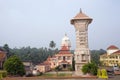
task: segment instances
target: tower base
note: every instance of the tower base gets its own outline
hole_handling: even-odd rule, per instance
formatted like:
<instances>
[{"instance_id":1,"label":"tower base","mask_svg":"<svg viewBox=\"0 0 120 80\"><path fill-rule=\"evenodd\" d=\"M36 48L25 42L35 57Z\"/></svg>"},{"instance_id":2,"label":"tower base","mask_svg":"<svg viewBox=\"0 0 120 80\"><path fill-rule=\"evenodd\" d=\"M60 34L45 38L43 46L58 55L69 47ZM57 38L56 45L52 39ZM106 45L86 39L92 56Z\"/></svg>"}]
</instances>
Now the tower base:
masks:
<instances>
[{"instance_id":1,"label":"tower base","mask_svg":"<svg viewBox=\"0 0 120 80\"><path fill-rule=\"evenodd\" d=\"M81 72L76 71L72 73L74 74L71 76L81 76L85 75Z\"/></svg>"}]
</instances>

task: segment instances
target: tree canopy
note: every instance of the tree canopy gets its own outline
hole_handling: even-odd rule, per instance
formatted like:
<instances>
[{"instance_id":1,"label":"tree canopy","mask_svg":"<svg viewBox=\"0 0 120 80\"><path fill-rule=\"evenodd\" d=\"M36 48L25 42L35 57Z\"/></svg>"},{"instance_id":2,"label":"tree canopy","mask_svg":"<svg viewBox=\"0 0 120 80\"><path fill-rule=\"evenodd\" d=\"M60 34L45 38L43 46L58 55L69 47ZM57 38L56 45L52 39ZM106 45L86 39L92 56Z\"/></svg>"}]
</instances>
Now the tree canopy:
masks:
<instances>
[{"instance_id":1,"label":"tree canopy","mask_svg":"<svg viewBox=\"0 0 120 80\"><path fill-rule=\"evenodd\" d=\"M7 54L7 58L10 57L10 50L8 44L4 44L4 46L3 47Z\"/></svg>"},{"instance_id":2,"label":"tree canopy","mask_svg":"<svg viewBox=\"0 0 120 80\"><path fill-rule=\"evenodd\" d=\"M8 43L7 45L5 44L2 49L2 47L0 49L4 50L3 49L4 49L7 53L8 51L10 56L15 55L19 56L19 58L23 61L30 61L34 63L34 64L38 64L46 60L48 56L52 56L57 53L58 53L59 50L57 50L59 49L54 47L54 49L44 47L38 48L34 48L36 47L31 48L30 46L26 47L16 48L9 48ZM91 61L97 63L95 64L100 64L100 60L99 62L100 55L106 53L106 51L102 49L98 50L91 50ZM51 48L52 47L56 45L54 41L50 41L49 47L51 44ZM74 50L71 50L72 53L74 53Z\"/></svg>"},{"instance_id":3,"label":"tree canopy","mask_svg":"<svg viewBox=\"0 0 120 80\"><path fill-rule=\"evenodd\" d=\"M7 74L14 75L18 75L22 76L26 73L25 72L24 66L21 60L16 56L12 56L6 60L3 66L3 68L9 73Z\"/></svg>"},{"instance_id":4,"label":"tree canopy","mask_svg":"<svg viewBox=\"0 0 120 80\"><path fill-rule=\"evenodd\" d=\"M95 63L91 62L93 63L88 63L84 65L83 64L82 70L84 74L89 73L94 74L92 75L97 75L97 71L98 67Z\"/></svg>"},{"instance_id":5,"label":"tree canopy","mask_svg":"<svg viewBox=\"0 0 120 80\"><path fill-rule=\"evenodd\" d=\"M100 60L98 59L100 59L100 55L104 54L105 52L106 54L106 51L102 49L98 50L91 50L91 61L97 63L95 64L100 64Z\"/></svg>"}]
</instances>

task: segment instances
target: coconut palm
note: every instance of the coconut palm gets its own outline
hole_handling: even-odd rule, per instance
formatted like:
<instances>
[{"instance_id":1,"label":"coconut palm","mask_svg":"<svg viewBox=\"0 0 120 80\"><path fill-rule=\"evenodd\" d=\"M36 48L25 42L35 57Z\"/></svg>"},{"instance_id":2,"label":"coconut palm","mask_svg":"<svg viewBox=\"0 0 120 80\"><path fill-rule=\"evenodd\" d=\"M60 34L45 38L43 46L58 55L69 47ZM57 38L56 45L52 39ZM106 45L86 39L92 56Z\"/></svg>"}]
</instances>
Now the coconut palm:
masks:
<instances>
[{"instance_id":1,"label":"coconut palm","mask_svg":"<svg viewBox=\"0 0 120 80\"><path fill-rule=\"evenodd\" d=\"M53 40L51 41L50 42L49 47L52 49L54 49L56 45L56 44Z\"/></svg>"}]
</instances>

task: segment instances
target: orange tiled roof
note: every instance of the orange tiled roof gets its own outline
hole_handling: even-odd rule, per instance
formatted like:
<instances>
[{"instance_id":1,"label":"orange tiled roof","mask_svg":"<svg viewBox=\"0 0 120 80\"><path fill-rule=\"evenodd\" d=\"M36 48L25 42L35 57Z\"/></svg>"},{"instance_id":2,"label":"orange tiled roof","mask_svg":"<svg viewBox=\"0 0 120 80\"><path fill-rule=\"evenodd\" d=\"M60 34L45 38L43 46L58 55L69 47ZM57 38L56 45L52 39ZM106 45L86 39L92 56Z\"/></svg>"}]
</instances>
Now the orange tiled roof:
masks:
<instances>
[{"instance_id":1,"label":"orange tiled roof","mask_svg":"<svg viewBox=\"0 0 120 80\"><path fill-rule=\"evenodd\" d=\"M43 61L45 62L38 64L41 65L50 65L52 64L47 61Z\"/></svg>"},{"instance_id":2,"label":"orange tiled roof","mask_svg":"<svg viewBox=\"0 0 120 80\"><path fill-rule=\"evenodd\" d=\"M51 59L50 55L47 59L47 61L50 61Z\"/></svg>"},{"instance_id":3,"label":"orange tiled roof","mask_svg":"<svg viewBox=\"0 0 120 80\"><path fill-rule=\"evenodd\" d=\"M117 51L111 54L120 54L120 50Z\"/></svg>"},{"instance_id":4,"label":"orange tiled roof","mask_svg":"<svg viewBox=\"0 0 120 80\"><path fill-rule=\"evenodd\" d=\"M0 61L4 60L6 56L6 53L2 51L0 51Z\"/></svg>"},{"instance_id":5,"label":"orange tiled roof","mask_svg":"<svg viewBox=\"0 0 120 80\"><path fill-rule=\"evenodd\" d=\"M56 58L55 54L54 56L50 57L52 58Z\"/></svg>"},{"instance_id":6,"label":"orange tiled roof","mask_svg":"<svg viewBox=\"0 0 120 80\"><path fill-rule=\"evenodd\" d=\"M68 51L61 51L57 54L73 54Z\"/></svg>"},{"instance_id":7,"label":"orange tiled roof","mask_svg":"<svg viewBox=\"0 0 120 80\"><path fill-rule=\"evenodd\" d=\"M109 50L119 49L119 48L113 45L110 46L106 49Z\"/></svg>"},{"instance_id":8,"label":"orange tiled roof","mask_svg":"<svg viewBox=\"0 0 120 80\"><path fill-rule=\"evenodd\" d=\"M68 48L66 47L68 46L62 46L62 47L58 54L71 54Z\"/></svg>"},{"instance_id":9,"label":"orange tiled roof","mask_svg":"<svg viewBox=\"0 0 120 80\"><path fill-rule=\"evenodd\" d=\"M83 20L84 19L88 19L92 21L92 18L91 18L82 12L82 10L80 10L80 12L71 20L71 24L73 24L73 20L77 20L82 19Z\"/></svg>"},{"instance_id":10,"label":"orange tiled roof","mask_svg":"<svg viewBox=\"0 0 120 80\"><path fill-rule=\"evenodd\" d=\"M76 19L91 19L91 18L87 16L87 15L82 12L80 12L73 18Z\"/></svg>"},{"instance_id":11,"label":"orange tiled roof","mask_svg":"<svg viewBox=\"0 0 120 80\"><path fill-rule=\"evenodd\" d=\"M62 46L61 51L67 51L70 50L66 47L68 46Z\"/></svg>"},{"instance_id":12,"label":"orange tiled roof","mask_svg":"<svg viewBox=\"0 0 120 80\"><path fill-rule=\"evenodd\" d=\"M49 65L50 65L49 61L45 61L42 63Z\"/></svg>"}]
</instances>

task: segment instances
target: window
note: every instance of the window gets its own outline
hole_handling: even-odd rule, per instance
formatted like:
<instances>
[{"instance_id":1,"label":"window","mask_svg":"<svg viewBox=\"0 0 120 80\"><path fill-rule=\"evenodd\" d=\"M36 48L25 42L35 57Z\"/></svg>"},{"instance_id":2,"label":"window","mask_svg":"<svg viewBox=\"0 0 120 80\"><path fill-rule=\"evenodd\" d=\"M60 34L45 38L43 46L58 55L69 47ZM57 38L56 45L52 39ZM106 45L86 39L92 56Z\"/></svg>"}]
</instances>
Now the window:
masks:
<instances>
[{"instance_id":1,"label":"window","mask_svg":"<svg viewBox=\"0 0 120 80\"><path fill-rule=\"evenodd\" d=\"M84 43L80 43L80 45L86 45Z\"/></svg>"},{"instance_id":2,"label":"window","mask_svg":"<svg viewBox=\"0 0 120 80\"><path fill-rule=\"evenodd\" d=\"M79 55L77 55L77 59L79 60Z\"/></svg>"},{"instance_id":3,"label":"window","mask_svg":"<svg viewBox=\"0 0 120 80\"><path fill-rule=\"evenodd\" d=\"M82 54L82 61L85 61L86 60L85 56L86 58L85 54Z\"/></svg>"},{"instance_id":4,"label":"window","mask_svg":"<svg viewBox=\"0 0 120 80\"><path fill-rule=\"evenodd\" d=\"M69 57L68 55L67 60L70 60L70 56Z\"/></svg>"},{"instance_id":5,"label":"window","mask_svg":"<svg viewBox=\"0 0 120 80\"><path fill-rule=\"evenodd\" d=\"M63 56L63 60L65 61L65 56Z\"/></svg>"},{"instance_id":6,"label":"window","mask_svg":"<svg viewBox=\"0 0 120 80\"><path fill-rule=\"evenodd\" d=\"M58 60L61 60L61 56L60 57L59 55Z\"/></svg>"},{"instance_id":7,"label":"window","mask_svg":"<svg viewBox=\"0 0 120 80\"><path fill-rule=\"evenodd\" d=\"M54 64L55 66L55 63Z\"/></svg>"}]
</instances>

